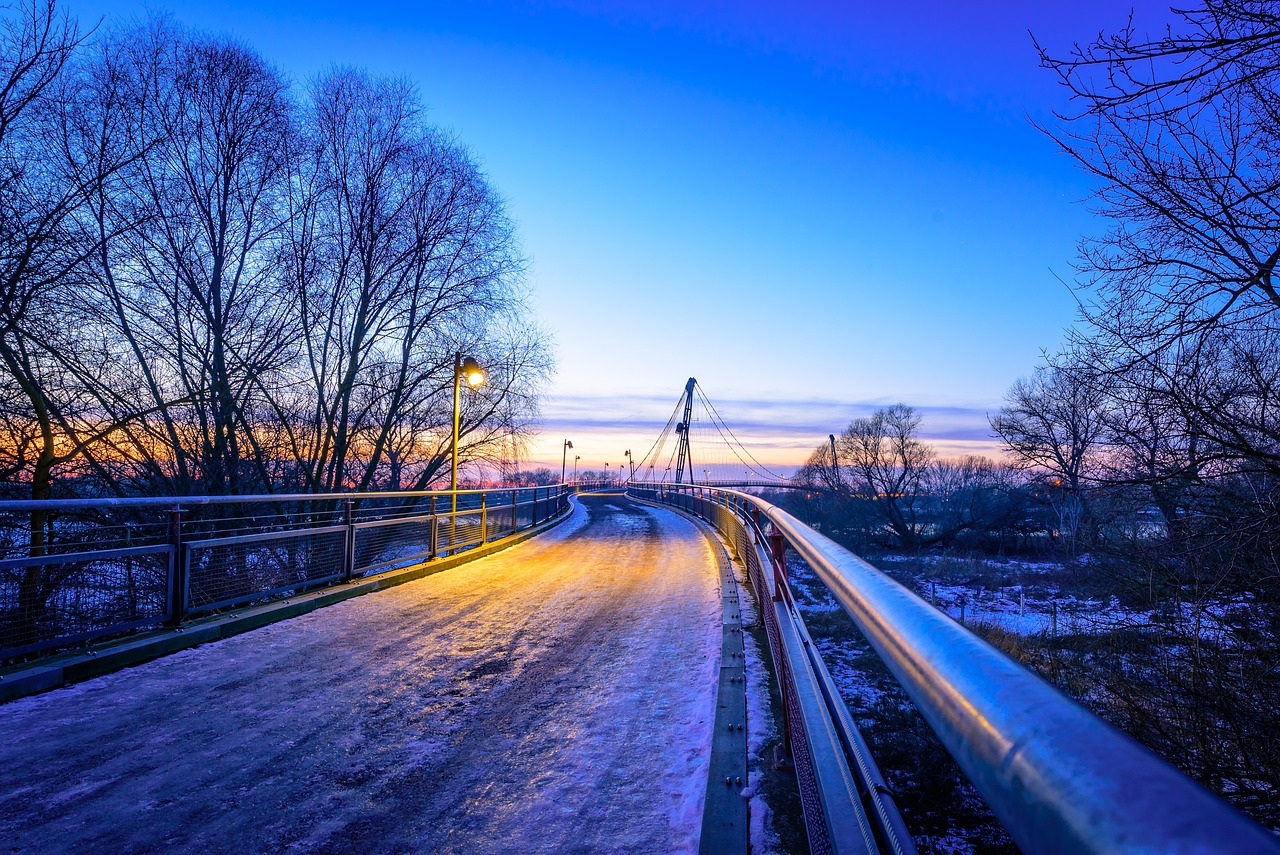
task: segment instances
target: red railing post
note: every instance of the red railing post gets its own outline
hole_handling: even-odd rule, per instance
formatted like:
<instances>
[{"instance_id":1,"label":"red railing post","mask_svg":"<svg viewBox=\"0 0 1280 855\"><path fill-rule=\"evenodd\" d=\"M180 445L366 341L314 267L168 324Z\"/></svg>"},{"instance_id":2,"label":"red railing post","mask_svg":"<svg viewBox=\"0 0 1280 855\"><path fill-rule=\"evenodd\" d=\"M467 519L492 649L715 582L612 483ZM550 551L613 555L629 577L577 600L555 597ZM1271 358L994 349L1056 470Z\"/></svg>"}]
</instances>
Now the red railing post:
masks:
<instances>
[{"instance_id":1,"label":"red railing post","mask_svg":"<svg viewBox=\"0 0 1280 855\"><path fill-rule=\"evenodd\" d=\"M169 573L168 608L169 613L166 623L171 626L181 625L186 613L187 590L186 564L181 535L182 508L176 507L170 511L168 530L168 541L171 553Z\"/></svg>"},{"instance_id":2,"label":"red railing post","mask_svg":"<svg viewBox=\"0 0 1280 855\"><path fill-rule=\"evenodd\" d=\"M784 536L770 523L767 528L766 533L769 543L774 571L775 593L773 599L778 602L786 597L787 585L785 555L786 542Z\"/></svg>"},{"instance_id":3,"label":"red railing post","mask_svg":"<svg viewBox=\"0 0 1280 855\"><path fill-rule=\"evenodd\" d=\"M353 508L353 500L348 498L343 501L344 524L346 527L344 549L341 571L341 577L343 581L349 581L353 578L355 558L355 534Z\"/></svg>"},{"instance_id":4,"label":"red railing post","mask_svg":"<svg viewBox=\"0 0 1280 855\"><path fill-rule=\"evenodd\" d=\"M436 509L436 495L429 496L429 559L436 559L439 555L439 532L438 519Z\"/></svg>"}]
</instances>

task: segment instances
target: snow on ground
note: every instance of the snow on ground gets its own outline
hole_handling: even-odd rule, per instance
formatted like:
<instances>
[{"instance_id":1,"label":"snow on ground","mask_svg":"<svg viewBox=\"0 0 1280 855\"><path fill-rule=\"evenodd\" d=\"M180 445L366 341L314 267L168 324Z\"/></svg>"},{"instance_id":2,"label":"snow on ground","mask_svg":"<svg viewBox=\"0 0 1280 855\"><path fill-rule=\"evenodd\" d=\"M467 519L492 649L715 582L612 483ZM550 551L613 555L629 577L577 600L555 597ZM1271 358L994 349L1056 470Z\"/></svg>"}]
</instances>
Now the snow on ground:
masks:
<instances>
[{"instance_id":1,"label":"snow on ground","mask_svg":"<svg viewBox=\"0 0 1280 855\"><path fill-rule=\"evenodd\" d=\"M609 504L587 498L568 522L526 544L424 579L55 692L0 705L0 765L7 785L0 792L0 835L14 851L187 851L692 852L697 849L714 711L720 637L719 589L713 556L701 532L677 515L610 497Z\"/></svg>"},{"instance_id":2,"label":"snow on ground","mask_svg":"<svg viewBox=\"0 0 1280 855\"><path fill-rule=\"evenodd\" d=\"M749 799L748 809L750 826L749 835L750 850L755 855L774 855L780 851L780 840L772 825L772 811L761 790L764 764L773 760L765 755L766 748L778 735L769 697L769 678L760 647L750 632L743 632L746 684L748 756L748 785L743 791L743 796ZM739 612L744 630L750 630L758 624L759 608L740 563L735 562L732 567L739 586Z\"/></svg>"},{"instance_id":3,"label":"snow on ground","mask_svg":"<svg viewBox=\"0 0 1280 855\"><path fill-rule=\"evenodd\" d=\"M907 579L899 568L891 571L923 598L949 616L968 625L983 624L1021 635L1048 634L1066 635L1095 633L1119 626L1133 627L1154 626L1166 620L1180 606L1170 603L1160 610L1127 608L1116 596L1097 598L1064 592L1062 581L1053 578L1068 566L1061 563L987 558L958 559L944 555L889 555L875 557L873 564L893 566L908 563L913 567ZM1181 603L1181 620L1194 620L1198 612L1205 620L1204 636L1218 638L1221 625L1238 618L1239 600L1196 604ZM969 568L973 578L964 581L965 573L959 573L962 581L956 584L956 567ZM1087 554L1073 560L1080 565L1094 562Z\"/></svg>"},{"instance_id":4,"label":"snow on ground","mask_svg":"<svg viewBox=\"0 0 1280 855\"><path fill-rule=\"evenodd\" d=\"M768 676L759 646L751 634L743 633L746 668L748 751L748 785L742 793L748 799L750 851L756 855L774 855L779 851L780 841L772 826L771 809L760 790L763 778L763 763L772 762L765 754L766 745L778 736L769 700ZM741 593L741 597L748 598L749 594Z\"/></svg>"}]
</instances>

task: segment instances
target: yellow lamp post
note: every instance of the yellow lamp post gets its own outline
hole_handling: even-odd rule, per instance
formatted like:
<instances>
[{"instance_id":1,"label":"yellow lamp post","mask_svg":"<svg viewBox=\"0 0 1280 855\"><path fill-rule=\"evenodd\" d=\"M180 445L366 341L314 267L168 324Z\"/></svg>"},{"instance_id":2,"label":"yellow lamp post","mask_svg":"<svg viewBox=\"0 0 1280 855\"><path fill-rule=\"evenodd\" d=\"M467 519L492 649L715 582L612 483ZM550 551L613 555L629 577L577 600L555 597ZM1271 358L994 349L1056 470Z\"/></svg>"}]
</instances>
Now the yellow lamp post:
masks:
<instances>
[{"instance_id":1,"label":"yellow lamp post","mask_svg":"<svg viewBox=\"0 0 1280 855\"><path fill-rule=\"evenodd\" d=\"M450 488L451 492L450 553L454 552L454 546L456 539L456 525L461 404L460 390L464 377L469 387L474 389L484 384L486 379L484 371L475 359L462 356L461 352L455 352L453 379L453 414L451 470Z\"/></svg>"}]
</instances>

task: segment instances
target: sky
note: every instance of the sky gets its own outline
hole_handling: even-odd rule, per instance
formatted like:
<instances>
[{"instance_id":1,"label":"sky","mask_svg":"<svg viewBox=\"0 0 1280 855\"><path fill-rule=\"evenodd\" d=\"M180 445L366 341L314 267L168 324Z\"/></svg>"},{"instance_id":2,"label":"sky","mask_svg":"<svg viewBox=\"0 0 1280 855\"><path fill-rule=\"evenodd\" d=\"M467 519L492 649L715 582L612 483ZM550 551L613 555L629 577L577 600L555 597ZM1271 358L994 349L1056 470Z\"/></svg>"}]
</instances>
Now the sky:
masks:
<instances>
[{"instance_id":1,"label":"sky","mask_svg":"<svg viewBox=\"0 0 1280 855\"><path fill-rule=\"evenodd\" d=\"M1077 313L1071 283L1078 239L1107 226L1088 210L1089 181L1036 126L1068 107L1052 74L1040 68L1030 33L1056 54L1125 24L1130 5L1090 0L1069 3L995 2L614 2L510 0L350 3L261 0L178 0L160 5L129 0L68 0L68 9L88 24L166 10L188 25L241 38L299 82L335 63L413 79L434 123L449 130L474 153L519 225L539 320L556 341L557 370L526 465L559 465L565 437L588 469L652 444L691 375L760 461L792 466L851 419L900 400L921 410L923 435L943 453L999 452L987 424L1010 384L1058 346ZM1172 19L1166 5L1151 3L1133 8L1135 28L1155 32Z\"/></svg>"}]
</instances>

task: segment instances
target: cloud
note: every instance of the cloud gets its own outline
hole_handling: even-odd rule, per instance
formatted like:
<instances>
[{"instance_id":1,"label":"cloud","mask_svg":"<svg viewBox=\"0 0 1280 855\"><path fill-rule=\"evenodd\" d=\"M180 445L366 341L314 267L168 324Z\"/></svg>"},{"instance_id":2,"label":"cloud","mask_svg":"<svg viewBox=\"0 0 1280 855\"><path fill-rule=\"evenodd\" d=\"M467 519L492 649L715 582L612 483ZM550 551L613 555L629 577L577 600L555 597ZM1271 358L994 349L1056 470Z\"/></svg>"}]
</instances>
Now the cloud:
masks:
<instances>
[{"instance_id":1,"label":"cloud","mask_svg":"<svg viewBox=\"0 0 1280 855\"><path fill-rule=\"evenodd\" d=\"M571 437L578 449L607 448L603 460L620 459L622 447L633 447L638 460L670 422L680 417L672 396L646 395L620 395L612 396L562 395L545 403L542 438L530 448L532 458L559 463L560 437ZM832 433L839 434L852 419L869 415L897 401L878 399L852 402L810 398L788 400L737 398L712 401L717 413L741 444L763 463L794 467ZM968 406L945 403L913 404L922 417L920 436L944 456L972 453L999 455L998 443L993 437L986 417L999 406ZM695 422L709 421L700 401L695 404Z\"/></svg>"}]
</instances>

